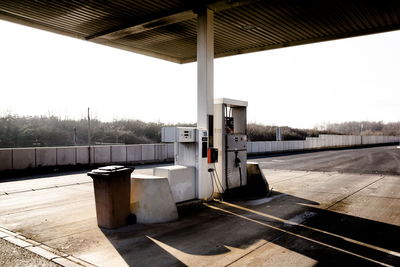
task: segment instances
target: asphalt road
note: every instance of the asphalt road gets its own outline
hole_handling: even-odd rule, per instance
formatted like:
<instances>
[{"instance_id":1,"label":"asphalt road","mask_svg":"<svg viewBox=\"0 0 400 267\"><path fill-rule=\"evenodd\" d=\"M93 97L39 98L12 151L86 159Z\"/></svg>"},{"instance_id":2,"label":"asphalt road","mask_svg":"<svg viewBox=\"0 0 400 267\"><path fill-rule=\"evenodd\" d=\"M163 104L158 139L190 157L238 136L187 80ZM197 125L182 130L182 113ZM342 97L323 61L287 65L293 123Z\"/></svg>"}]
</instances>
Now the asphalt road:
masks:
<instances>
[{"instance_id":1,"label":"asphalt road","mask_svg":"<svg viewBox=\"0 0 400 267\"><path fill-rule=\"evenodd\" d=\"M248 160L259 162L263 169L273 169L290 170L309 171L332 172L367 174L377 174L400 175L400 150L395 146L382 146L380 147L364 148L320 151L320 152L301 153L288 155L276 155L257 157L252 157Z\"/></svg>"}]
</instances>

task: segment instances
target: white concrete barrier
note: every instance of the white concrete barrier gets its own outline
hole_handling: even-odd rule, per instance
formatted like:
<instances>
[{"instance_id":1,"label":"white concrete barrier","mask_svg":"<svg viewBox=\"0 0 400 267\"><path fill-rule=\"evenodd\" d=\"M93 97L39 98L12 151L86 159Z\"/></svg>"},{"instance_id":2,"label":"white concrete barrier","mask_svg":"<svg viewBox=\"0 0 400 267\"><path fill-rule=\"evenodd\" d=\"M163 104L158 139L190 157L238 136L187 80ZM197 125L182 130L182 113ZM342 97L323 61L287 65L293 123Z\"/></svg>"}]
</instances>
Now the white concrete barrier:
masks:
<instances>
[{"instance_id":1,"label":"white concrete barrier","mask_svg":"<svg viewBox=\"0 0 400 267\"><path fill-rule=\"evenodd\" d=\"M263 140L262 142L259 142L259 152L261 153L265 153L266 151L266 144Z\"/></svg>"},{"instance_id":2,"label":"white concrete barrier","mask_svg":"<svg viewBox=\"0 0 400 267\"><path fill-rule=\"evenodd\" d=\"M57 149L56 147L57 162L57 166L74 165L76 164L76 148L74 147L58 147Z\"/></svg>"},{"instance_id":3,"label":"white concrete barrier","mask_svg":"<svg viewBox=\"0 0 400 267\"><path fill-rule=\"evenodd\" d=\"M278 142L271 142L271 151L278 151Z\"/></svg>"},{"instance_id":4,"label":"white concrete barrier","mask_svg":"<svg viewBox=\"0 0 400 267\"><path fill-rule=\"evenodd\" d=\"M81 146L80 147L76 147L76 164L81 165L89 164L89 147Z\"/></svg>"},{"instance_id":5,"label":"white concrete barrier","mask_svg":"<svg viewBox=\"0 0 400 267\"><path fill-rule=\"evenodd\" d=\"M87 146L68 147L20 148L0 149L0 170L18 170L30 168L49 166L83 165L92 164L101 164L151 162L162 162L166 160L172 160L174 156L174 144L169 143L167 144L119 145L113 146L91 146L89 159L89 150ZM362 136L340 135L322 135L319 137L308 137L302 141L266 141L248 142L247 147L248 154L259 154L271 152L292 151L297 151L307 149L315 149L331 147L342 147L360 145L366 145L395 142L400 142L400 137L394 136Z\"/></svg>"},{"instance_id":6,"label":"white concrete barrier","mask_svg":"<svg viewBox=\"0 0 400 267\"><path fill-rule=\"evenodd\" d=\"M259 153L259 142L251 142L251 153Z\"/></svg>"},{"instance_id":7,"label":"white concrete barrier","mask_svg":"<svg viewBox=\"0 0 400 267\"><path fill-rule=\"evenodd\" d=\"M93 162L95 164L100 164L111 163L111 147L109 146L93 146L92 148L94 153Z\"/></svg>"},{"instance_id":8,"label":"white concrete barrier","mask_svg":"<svg viewBox=\"0 0 400 267\"><path fill-rule=\"evenodd\" d=\"M154 160L159 161L165 161L167 158L168 157L167 146L166 144L154 144Z\"/></svg>"},{"instance_id":9,"label":"white concrete barrier","mask_svg":"<svg viewBox=\"0 0 400 267\"><path fill-rule=\"evenodd\" d=\"M127 145L127 162L138 162L142 161L142 145Z\"/></svg>"},{"instance_id":10,"label":"white concrete barrier","mask_svg":"<svg viewBox=\"0 0 400 267\"><path fill-rule=\"evenodd\" d=\"M284 145L283 141L277 141L277 151L283 151L284 149Z\"/></svg>"},{"instance_id":11,"label":"white concrete barrier","mask_svg":"<svg viewBox=\"0 0 400 267\"><path fill-rule=\"evenodd\" d=\"M266 152L271 152L272 150L272 141L267 141L265 142Z\"/></svg>"},{"instance_id":12,"label":"white concrete barrier","mask_svg":"<svg viewBox=\"0 0 400 267\"><path fill-rule=\"evenodd\" d=\"M145 161L154 161L155 157L154 144L143 144L142 147L142 160Z\"/></svg>"},{"instance_id":13,"label":"white concrete barrier","mask_svg":"<svg viewBox=\"0 0 400 267\"><path fill-rule=\"evenodd\" d=\"M174 144L172 143L168 143L167 146L167 158L170 159L174 159Z\"/></svg>"},{"instance_id":14,"label":"white concrete barrier","mask_svg":"<svg viewBox=\"0 0 400 267\"><path fill-rule=\"evenodd\" d=\"M247 145L247 151L248 155L250 153L252 153L252 149L251 142L248 142Z\"/></svg>"},{"instance_id":15,"label":"white concrete barrier","mask_svg":"<svg viewBox=\"0 0 400 267\"><path fill-rule=\"evenodd\" d=\"M116 146L111 146L111 162L114 163L126 163L127 161L127 146L125 145L114 145Z\"/></svg>"},{"instance_id":16,"label":"white concrete barrier","mask_svg":"<svg viewBox=\"0 0 400 267\"><path fill-rule=\"evenodd\" d=\"M0 149L0 170L11 170L12 168L12 149Z\"/></svg>"},{"instance_id":17,"label":"white concrete barrier","mask_svg":"<svg viewBox=\"0 0 400 267\"><path fill-rule=\"evenodd\" d=\"M55 166L56 166L57 162L56 157L56 148L36 148L36 167Z\"/></svg>"},{"instance_id":18,"label":"white concrete barrier","mask_svg":"<svg viewBox=\"0 0 400 267\"><path fill-rule=\"evenodd\" d=\"M33 148L15 148L17 149L13 149L13 153L12 154L13 158L12 163L13 161L13 169L15 170L19 170L28 168L32 168L36 167L36 156L35 149Z\"/></svg>"}]
</instances>

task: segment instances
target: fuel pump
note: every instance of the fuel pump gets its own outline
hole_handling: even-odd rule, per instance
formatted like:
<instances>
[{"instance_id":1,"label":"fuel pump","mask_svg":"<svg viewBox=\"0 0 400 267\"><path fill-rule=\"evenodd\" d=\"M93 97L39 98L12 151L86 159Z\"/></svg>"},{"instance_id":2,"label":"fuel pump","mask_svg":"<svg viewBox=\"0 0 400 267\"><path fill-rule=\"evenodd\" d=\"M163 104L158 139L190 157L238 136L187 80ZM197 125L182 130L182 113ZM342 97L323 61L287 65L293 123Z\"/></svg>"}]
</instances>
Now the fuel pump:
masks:
<instances>
[{"instance_id":1,"label":"fuel pump","mask_svg":"<svg viewBox=\"0 0 400 267\"><path fill-rule=\"evenodd\" d=\"M217 186L215 189L216 193L226 193L232 191L239 190L247 184L247 173L246 169L247 157L247 121L246 116L247 102L223 98L221 99L216 99L214 103L214 146L218 151L218 156L219 160L215 164L216 179L218 179L217 183L223 188L218 190L224 192L218 192Z\"/></svg>"}]
</instances>

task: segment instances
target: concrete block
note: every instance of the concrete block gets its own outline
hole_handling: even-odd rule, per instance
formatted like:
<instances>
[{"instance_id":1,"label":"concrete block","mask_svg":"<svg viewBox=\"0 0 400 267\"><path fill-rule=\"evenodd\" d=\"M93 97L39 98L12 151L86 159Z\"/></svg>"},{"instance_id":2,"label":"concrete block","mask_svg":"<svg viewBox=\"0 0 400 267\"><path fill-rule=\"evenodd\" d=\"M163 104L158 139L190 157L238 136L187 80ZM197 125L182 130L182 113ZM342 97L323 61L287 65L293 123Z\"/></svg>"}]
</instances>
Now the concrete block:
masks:
<instances>
[{"instance_id":1,"label":"concrete block","mask_svg":"<svg viewBox=\"0 0 400 267\"><path fill-rule=\"evenodd\" d=\"M76 150L76 164L82 164L82 165L90 163L89 162L89 148L86 146L80 146L75 148Z\"/></svg>"},{"instance_id":2,"label":"concrete block","mask_svg":"<svg viewBox=\"0 0 400 267\"><path fill-rule=\"evenodd\" d=\"M329 144L328 143L329 147L334 147L335 146L334 143L334 136L330 135L328 136Z\"/></svg>"},{"instance_id":3,"label":"concrete block","mask_svg":"<svg viewBox=\"0 0 400 267\"><path fill-rule=\"evenodd\" d=\"M350 145L350 136L345 136L345 145L348 146Z\"/></svg>"},{"instance_id":4,"label":"concrete block","mask_svg":"<svg viewBox=\"0 0 400 267\"><path fill-rule=\"evenodd\" d=\"M114 163L126 163L127 159L127 150L125 145L114 145L116 146L111 146L111 162Z\"/></svg>"},{"instance_id":5,"label":"concrete block","mask_svg":"<svg viewBox=\"0 0 400 267\"><path fill-rule=\"evenodd\" d=\"M143 144L142 147L142 160L145 161L154 161L155 159L155 153L154 144Z\"/></svg>"},{"instance_id":6,"label":"concrete block","mask_svg":"<svg viewBox=\"0 0 400 267\"><path fill-rule=\"evenodd\" d=\"M195 199L195 167L189 167L174 165L175 166L159 167L153 169L153 175L162 177L166 177L168 179L172 194L175 202L180 202Z\"/></svg>"},{"instance_id":7,"label":"concrete block","mask_svg":"<svg viewBox=\"0 0 400 267\"><path fill-rule=\"evenodd\" d=\"M317 147L315 138L311 139L309 139L310 143L310 148L313 149Z\"/></svg>"},{"instance_id":8,"label":"concrete block","mask_svg":"<svg viewBox=\"0 0 400 267\"><path fill-rule=\"evenodd\" d=\"M0 149L0 170L11 170L12 168L12 149Z\"/></svg>"},{"instance_id":9,"label":"concrete block","mask_svg":"<svg viewBox=\"0 0 400 267\"><path fill-rule=\"evenodd\" d=\"M138 162L142 161L142 145L127 145L127 161L130 162Z\"/></svg>"},{"instance_id":10,"label":"concrete block","mask_svg":"<svg viewBox=\"0 0 400 267\"><path fill-rule=\"evenodd\" d=\"M273 152L278 151L278 142L276 141L272 141L271 144L271 151Z\"/></svg>"},{"instance_id":11,"label":"concrete block","mask_svg":"<svg viewBox=\"0 0 400 267\"><path fill-rule=\"evenodd\" d=\"M360 136L356 136L356 143L357 145L361 145L362 141L361 139L363 138Z\"/></svg>"},{"instance_id":12,"label":"concrete block","mask_svg":"<svg viewBox=\"0 0 400 267\"><path fill-rule=\"evenodd\" d=\"M304 142L304 149L310 149L311 148L311 144L310 140L307 140L307 138Z\"/></svg>"},{"instance_id":13,"label":"concrete block","mask_svg":"<svg viewBox=\"0 0 400 267\"><path fill-rule=\"evenodd\" d=\"M56 158L56 148L36 148L36 167L52 166L56 166L57 163Z\"/></svg>"},{"instance_id":14,"label":"concrete block","mask_svg":"<svg viewBox=\"0 0 400 267\"><path fill-rule=\"evenodd\" d=\"M248 142L247 145L247 152L248 154L252 153L252 142Z\"/></svg>"},{"instance_id":15,"label":"concrete block","mask_svg":"<svg viewBox=\"0 0 400 267\"><path fill-rule=\"evenodd\" d=\"M284 144L283 143L285 142L281 141L277 141L277 151L283 151L284 149Z\"/></svg>"},{"instance_id":16,"label":"concrete block","mask_svg":"<svg viewBox=\"0 0 400 267\"><path fill-rule=\"evenodd\" d=\"M317 139L317 148L322 148L326 147L326 140Z\"/></svg>"},{"instance_id":17,"label":"concrete block","mask_svg":"<svg viewBox=\"0 0 400 267\"><path fill-rule=\"evenodd\" d=\"M55 163L59 166L71 165L75 165L76 163L76 151L75 147L59 147L57 148L56 149L57 159L57 163Z\"/></svg>"},{"instance_id":18,"label":"concrete block","mask_svg":"<svg viewBox=\"0 0 400 267\"><path fill-rule=\"evenodd\" d=\"M258 142L259 144L259 152L261 153L265 153L266 151L266 143L264 142Z\"/></svg>"},{"instance_id":19,"label":"concrete block","mask_svg":"<svg viewBox=\"0 0 400 267\"><path fill-rule=\"evenodd\" d=\"M94 153L94 159L93 163L96 164L103 164L110 163L111 161L111 147L109 146L94 146L93 148L92 146Z\"/></svg>"},{"instance_id":20,"label":"concrete block","mask_svg":"<svg viewBox=\"0 0 400 267\"><path fill-rule=\"evenodd\" d=\"M288 146L287 144L288 150L294 150L294 143L295 145L294 141L287 141Z\"/></svg>"},{"instance_id":21,"label":"concrete block","mask_svg":"<svg viewBox=\"0 0 400 267\"><path fill-rule=\"evenodd\" d=\"M167 178L155 176L133 173L131 177L131 212L135 214L138 222L144 224L155 223L159 223L177 220L178 216L177 209L174 201L169 183Z\"/></svg>"},{"instance_id":22,"label":"concrete block","mask_svg":"<svg viewBox=\"0 0 400 267\"><path fill-rule=\"evenodd\" d=\"M272 142L269 141L265 142L266 151L265 149L266 152L271 152L272 150Z\"/></svg>"},{"instance_id":23,"label":"concrete block","mask_svg":"<svg viewBox=\"0 0 400 267\"><path fill-rule=\"evenodd\" d=\"M154 144L154 154L155 160L162 161L166 160L167 158L167 145L165 144Z\"/></svg>"},{"instance_id":24,"label":"concrete block","mask_svg":"<svg viewBox=\"0 0 400 267\"><path fill-rule=\"evenodd\" d=\"M304 141L297 141L297 150L304 150Z\"/></svg>"},{"instance_id":25,"label":"concrete block","mask_svg":"<svg viewBox=\"0 0 400 267\"><path fill-rule=\"evenodd\" d=\"M36 167L36 157L35 148L15 148L17 149L13 149L13 169L17 170L21 169L32 168Z\"/></svg>"},{"instance_id":26,"label":"concrete block","mask_svg":"<svg viewBox=\"0 0 400 267\"><path fill-rule=\"evenodd\" d=\"M174 159L174 144L169 143L165 145L167 145L167 158L170 159Z\"/></svg>"},{"instance_id":27,"label":"concrete block","mask_svg":"<svg viewBox=\"0 0 400 267\"><path fill-rule=\"evenodd\" d=\"M283 146L282 150L287 151L289 150L289 142L291 141L283 141L282 144L283 142Z\"/></svg>"},{"instance_id":28,"label":"concrete block","mask_svg":"<svg viewBox=\"0 0 400 267\"><path fill-rule=\"evenodd\" d=\"M254 153L259 153L259 142L252 142L251 145L251 152Z\"/></svg>"}]
</instances>

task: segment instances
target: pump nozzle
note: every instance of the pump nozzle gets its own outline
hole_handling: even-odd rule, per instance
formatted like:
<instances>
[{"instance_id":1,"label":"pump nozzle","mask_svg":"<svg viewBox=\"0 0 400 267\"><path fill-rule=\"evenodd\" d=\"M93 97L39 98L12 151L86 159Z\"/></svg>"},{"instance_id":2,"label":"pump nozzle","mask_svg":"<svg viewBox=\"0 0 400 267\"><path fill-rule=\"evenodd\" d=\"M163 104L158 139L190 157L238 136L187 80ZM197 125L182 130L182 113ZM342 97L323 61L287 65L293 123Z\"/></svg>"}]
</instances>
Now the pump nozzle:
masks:
<instances>
[{"instance_id":1,"label":"pump nozzle","mask_svg":"<svg viewBox=\"0 0 400 267\"><path fill-rule=\"evenodd\" d=\"M240 164L241 162L238 156L238 151L235 151L235 167L240 167Z\"/></svg>"}]
</instances>

